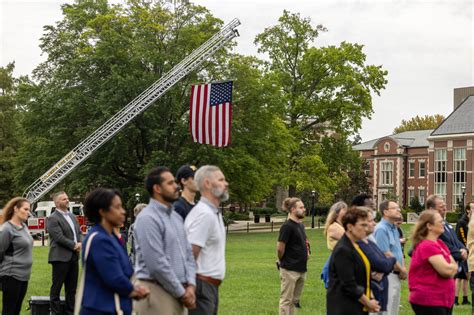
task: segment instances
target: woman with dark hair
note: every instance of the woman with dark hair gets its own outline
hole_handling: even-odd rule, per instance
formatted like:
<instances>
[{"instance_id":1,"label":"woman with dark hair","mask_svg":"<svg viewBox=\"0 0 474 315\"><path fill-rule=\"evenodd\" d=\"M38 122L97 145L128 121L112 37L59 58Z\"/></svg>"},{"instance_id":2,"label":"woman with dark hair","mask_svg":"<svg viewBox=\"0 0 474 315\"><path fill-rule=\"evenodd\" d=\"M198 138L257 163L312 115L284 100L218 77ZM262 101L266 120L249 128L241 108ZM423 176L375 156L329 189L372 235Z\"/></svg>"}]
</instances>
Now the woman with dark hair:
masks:
<instances>
[{"instance_id":1,"label":"woman with dark hair","mask_svg":"<svg viewBox=\"0 0 474 315\"><path fill-rule=\"evenodd\" d=\"M25 223L28 219L30 208L30 204L27 199L17 197L10 200L3 209L3 223L0 227L0 277L3 289L2 310L2 315L20 314L21 306L27 290L28 283L31 273L33 240Z\"/></svg>"},{"instance_id":2,"label":"woman with dark hair","mask_svg":"<svg viewBox=\"0 0 474 315\"><path fill-rule=\"evenodd\" d=\"M366 210L356 207L352 207L346 213L342 219L342 224L346 232L338 242L333 251L329 265L329 286L327 292L327 315L366 314L369 312L378 312L380 309L378 302L371 297L370 283L371 275L371 266L369 261L356 242L365 238L368 225L368 214Z\"/></svg>"},{"instance_id":3,"label":"woman with dark hair","mask_svg":"<svg viewBox=\"0 0 474 315\"><path fill-rule=\"evenodd\" d=\"M409 300L415 313L418 314L447 315L452 314L452 309L454 302L455 288L454 277L458 270L458 265L454 259L450 254L450 250L439 237L444 233L444 221L438 211L432 210L425 210L420 215L414 229L412 239L413 249L408 276L408 284L410 292Z\"/></svg>"},{"instance_id":4,"label":"woman with dark hair","mask_svg":"<svg viewBox=\"0 0 474 315\"><path fill-rule=\"evenodd\" d=\"M132 314L132 298L142 298L148 295L149 290L141 286L134 286L130 279L133 273L127 254L114 232L114 228L121 226L125 220L125 211L122 206L121 196L115 189L98 188L87 195L84 205L84 211L90 223L94 224L83 242L83 271L77 296L76 307L76 312L83 315L94 314Z\"/></svg>"}]
</instances>

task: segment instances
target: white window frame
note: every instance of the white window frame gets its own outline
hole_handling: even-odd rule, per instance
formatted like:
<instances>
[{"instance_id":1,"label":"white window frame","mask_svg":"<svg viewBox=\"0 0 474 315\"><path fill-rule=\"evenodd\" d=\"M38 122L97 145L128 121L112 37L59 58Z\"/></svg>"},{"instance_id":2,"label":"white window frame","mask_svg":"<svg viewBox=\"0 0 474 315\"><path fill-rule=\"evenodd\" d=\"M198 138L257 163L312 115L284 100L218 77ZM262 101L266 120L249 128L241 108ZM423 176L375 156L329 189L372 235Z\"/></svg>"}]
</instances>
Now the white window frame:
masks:
<instances>
[{"instance_id":1,"label":"white window frame","mask_svg":"<svg viewBox=\"0 0 474 315\"><path fill-rule=\"evenodd\" d=\"M466 153L466 148L454 148L453 151L453 200L452 198L453 208L455 210L459 209L459 203L463 203L462 196L462 186L466 187L466 176L467 178L466 165L467 160L466 156L467 152Z\"/></svg>"},{"instance_id":2,"label":"white window frame","mask_svg":"<svg viewBox=\"0 0 474 315\"><path fill-rule=\"evenodd\" d=\"M409 161L408 162L408 178L415 178L415 161L413 160Z\"/></svg>"},{"instance_id":3,"label":"white window frame","mask_svg":"<svg viewBox=\"0 0 474 315\"><path fill-rule=\"evenodd\" d=\"M423 205L425 204L426 192L424 188L422 189L418 189L418 196L419 202ZM423 198L421 193L421 192L423 192Z\"/></svg>"},{"instance_id":4,"label":"white window frame","mask_svg":"<svg viewBox=\"0 0 474 315\"><path fill-rule=\"evenodd\" d=\"M393 186L393 165L394 165L393 161L381 161L380 164L380 181L379 179L380 186ZM385 181L385 173L387 173L387 181ZM387 169L383 169L388 165L390 165Z\"/></svg>"},{"instance_id":5,"label":"white window frame","mask_svg":"<svg viewBox=\"0 0 474 315\"><path fill-rule=\"evenodd\" d=\"M447 189L447 149L435 149L434 160L434 194L441 196L446 201Z\"/></svg>"},{"instance_id":6,"label":"white window frame","mask_svg":"<svg viewBox=\"0 0 474 315\"><path fill-rule=\"evenodd\" d=\"M418 161L419 170L418 175L419 173L419 178L425 178L426 174L426 162L424 161ZM423 170L423 175L421 174L421 170ZM423 164L423 168L422 169L421 164Z\"/></svg>"}]
</instances>

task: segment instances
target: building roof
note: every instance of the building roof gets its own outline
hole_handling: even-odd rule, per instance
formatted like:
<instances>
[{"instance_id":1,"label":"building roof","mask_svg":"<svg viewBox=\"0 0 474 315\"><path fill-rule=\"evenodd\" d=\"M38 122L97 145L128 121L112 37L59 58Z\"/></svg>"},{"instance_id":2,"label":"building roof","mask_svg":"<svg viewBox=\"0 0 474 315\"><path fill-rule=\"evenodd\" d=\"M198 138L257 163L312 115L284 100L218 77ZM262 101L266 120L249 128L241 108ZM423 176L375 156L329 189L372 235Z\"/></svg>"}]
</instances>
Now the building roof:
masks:
<instances>
[{"instance_id":1,"label":"building roof","mask_svg":"<svg viewBox=\"0 0 474 315\"><path fill-rule=\"evenodd\" d=\"M377 142L381 139L386 137L391 138L402 146L407 147L428 147L429 143L427 139L433 131L433 128L428 130L407 131L397 134L390 135L385 137L375 139L353 146L353 149L359 151L368 150L372 150Z\"/></svg>"},{"instance_id":2,"label":"building roof","mask_svg":"<svg viewBox=\"0 0 474 315\"><path fill-rule=\"evenodd\" d=\"M431 134L433 136L453 134L470 133L474 133L474 125L473 121L474 117L474 96L469 96L438 126Z\"/></svg>"}]
</instances>

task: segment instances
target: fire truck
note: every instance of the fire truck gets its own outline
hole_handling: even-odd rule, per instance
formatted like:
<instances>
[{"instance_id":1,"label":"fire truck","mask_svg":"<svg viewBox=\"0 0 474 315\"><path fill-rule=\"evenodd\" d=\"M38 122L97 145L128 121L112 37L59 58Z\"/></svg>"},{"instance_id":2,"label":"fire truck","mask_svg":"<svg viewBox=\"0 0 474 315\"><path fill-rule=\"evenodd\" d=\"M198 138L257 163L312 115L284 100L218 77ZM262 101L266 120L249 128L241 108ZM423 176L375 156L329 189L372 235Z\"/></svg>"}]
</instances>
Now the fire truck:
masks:
<instances>
[{"instance_id":1,"label":"fire truck","mask_svg":"<svg viewBox=\"0 0 474 315\"><path fill-rule=\"evenodd\" d=\"M239 19L234 19L169 71L114 115L107 121L62 158L26 189L24 196L33 204L38 201L48 192L78 166L86 160L97 150L120 131L130 122L145 111L149 107L159 98L183 78L190 73L195 70L230 41L239 35L236 27L240 25ZM34 218L31 223L34 226L43 226L44 231L46 216Z\"/></svg>"},{"instance_id":2,"label":"fire truck","mask_svg":"<svg viewBox=\"0 0 474 315\"><path fill-rule=\"evenodd\" d=\"M33 210L33 214L28 220L28 228L31 235L35 238L39 238L42 234L47 235L48 233L46 226L46 222L48 217L56 210L55 205L53 201L43 201L37 203L37 207ZM86 217L84 216L82 203L70 202L69 206L69 210L75 215L80 227L81 232L86 235L88 228Z\"/></svg>"}]
</instances>

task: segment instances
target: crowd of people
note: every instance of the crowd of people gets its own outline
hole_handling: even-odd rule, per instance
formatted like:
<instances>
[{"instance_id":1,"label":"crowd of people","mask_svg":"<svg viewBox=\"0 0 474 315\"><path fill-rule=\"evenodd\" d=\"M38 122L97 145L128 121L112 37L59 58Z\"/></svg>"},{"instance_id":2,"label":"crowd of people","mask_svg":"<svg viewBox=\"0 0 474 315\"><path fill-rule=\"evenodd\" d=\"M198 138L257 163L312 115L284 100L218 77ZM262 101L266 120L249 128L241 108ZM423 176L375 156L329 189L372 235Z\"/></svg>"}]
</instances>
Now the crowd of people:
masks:
<instances>
[{"instance_id":1,"label":"crowd of people","mask_svg":"<svg viewBox=\"0 0 474 315\"><path fill-rule=\"evenodd\" d=\"M60 298L61 288L65 289L65 313L86 315L97 314L148 314L178 315L183 314L206 315L218 313L219 287L225 276L225 250L226 236L223 217L218 205L229 199L228 184L222 171L217 166L205 165L198 169L185 165L179 169L177 174L178 184L169 168L157 167L149 171L145 179L145 187L150 196L150 203L137 205L134 210L136 220L129 230L130 255L128 254L124 236L120 232L126 218L121 195L116 189L97 188L86 195L83 211L92 227L83 240L76 217L68 210L69 196L63 191L54 194L55 210L46 222L49 235L49 250L48 261L52 266L52 284L50 290L50 314L63 314ZM25 198L13 198L3 209L3 222L0 228L0 274L3 294L2 311L3 315L20 314L22 303L26 293L33 263L32 255L33 241L26 224L30 211L30 203ZM83 269L79 279L79 263L81 256ZM194 197L199 190L201 198L196 204ZM178 183L183 191L180 197Z\"/></svg>"},{"instance_id":2,"label":"crowd of people","mask_svg":"<svg viewBox=\"0 0 474 315\"><path fill-rule=\"evenodd\" d=\"M126 218L121 195L116 189L97 188L86 195L83 211L92 227L84 238L74 215L69 210L69 197L63 190L53 195L56 209L48 219L49 245L48 261L52 266L52 284L50 290L50 314L62 314L60 292L64 286L66 314L94 314L218 314L219 287L225 276L225 254L226 232L219 204L229 199L228 184L222 171L216 166L206 165L197 169L186 164L180 168L175 177L167 167L157 167L149 171L145 179L145 187L150 197L149 204L139 204L133 209L136 219L128 233L128 249L120 230ZM452 314L454 304L468 304L467 287L469 280L472 290L474 286L474 220L470 220L474 202L467 203L465 213L454 229L445 219L446 206L442 197L435 195L426 198L426 209L420 215L413 229L411 247L407 253L411 258L410 266L406 265L404 245L406 240L400 227L402 220L400 207L395 200L385 200L377 207L382 219L376 224L377 211L370 195L363 194L355 197L350 206L340 200L330 208L324 229L329 256L321 274L326 290L327 314L398 314L400 310L401 282L408 279L409 303L416 314ZM9 201L3 210L3 222L0 228L0 273L3 295L2 314L19 314L27 289L33 263L32 254L33 241L26 224L30 211L28 199L17 197ZM301 307L300 298L303 291L311 249L302 221L306 211L301 199L292 197L284 200L282 208L288 212L288 218L280 229L277 244L277 263L281 282L279 314L293 314ZM79 264L82 258L83 271L79 279ZM195 197L199 191L201 197L196 204ZM461 290L463 294L461 302L458 295Z\"/></svg>"},{"instance_id":3,"label":"crowd of people","mask_svg":"<svg viewBox=\"0 0 474 315\"><path fill-rule=\"evenodd\" d=\"M323 268L321 276L326 288L327 315L364 314L375 314L394 315L400 313L401 282L408 279L409 302L414 313L436 315L452 314L454 305L463 304L470 304L467 294L467 280L474 290L474 277L470 277L474 269L474 219L470 221L473 201L464 206L466 210L455 229L445 220L446 204L441 196L433 195L426 199L426 209L420 215L413 229L411 247L408 253L411 257L409 268L405 261L404 247L406 240L399 225L403 221L399 204L394 200L386 200L380 203L379 209L381 220L375 223L376 214L374 202L368 194L362 194L354 198L350 207L342 201L336 203L330 208L324 230L327 247L331 254ZM300 299L306 275L307 261L310 253L307 238L301 220L304 216L304 206L300 199L292 198L284 201L284 205L289 211L288 221L281 227L277 248L281 282L280 314L294 314L296 308L301 307ZM461 302L457 294L462 290L463 298Z\"/></svg>"}]
</instances>

